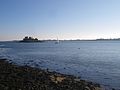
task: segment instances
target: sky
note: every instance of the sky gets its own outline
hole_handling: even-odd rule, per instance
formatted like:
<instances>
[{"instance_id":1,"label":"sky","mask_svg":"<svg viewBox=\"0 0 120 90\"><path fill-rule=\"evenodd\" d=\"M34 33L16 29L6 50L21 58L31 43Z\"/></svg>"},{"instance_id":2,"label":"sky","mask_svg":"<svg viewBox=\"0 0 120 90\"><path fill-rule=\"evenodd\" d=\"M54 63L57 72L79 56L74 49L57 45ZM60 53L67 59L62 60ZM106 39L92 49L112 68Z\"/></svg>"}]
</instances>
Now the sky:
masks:
<instances>
[{"instance_id":1,"label":"sky","mask_svg":"<svg viewBox=\"0 0 120 90\"><path fill-rule=\"evenodd\" d=\"M57 37L60 39L86 39L107 38L120 38L120 0L0 0L0 41L9 40L19 40L23 38L25 36L29 36L36 37L39 39L56 39Z\"/></svg>"}]
</instances>

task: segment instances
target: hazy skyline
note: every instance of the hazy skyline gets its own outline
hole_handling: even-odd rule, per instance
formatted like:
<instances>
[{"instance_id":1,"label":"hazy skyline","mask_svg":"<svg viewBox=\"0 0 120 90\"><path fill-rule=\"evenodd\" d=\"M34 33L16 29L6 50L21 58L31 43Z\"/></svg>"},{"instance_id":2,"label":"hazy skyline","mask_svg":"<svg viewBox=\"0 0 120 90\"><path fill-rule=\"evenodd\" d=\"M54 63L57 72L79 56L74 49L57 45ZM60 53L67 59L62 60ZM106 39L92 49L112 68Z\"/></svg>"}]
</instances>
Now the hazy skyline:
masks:
<instances>
[{"instance_id":1,"label":"hazy skyline","mask_svg":"<svg viewBox=\"0 0 120 90\"><path fill-rule=\"evenodd\" d=\"M106 38L120 38L120 11L119 13L120 5L120 0L0 0L0 40L9 40L22 39L25 35L36 37L39 39L56 39L56 37L59 37L59 39L85 39Z\"/></svg>"}]
</instances>

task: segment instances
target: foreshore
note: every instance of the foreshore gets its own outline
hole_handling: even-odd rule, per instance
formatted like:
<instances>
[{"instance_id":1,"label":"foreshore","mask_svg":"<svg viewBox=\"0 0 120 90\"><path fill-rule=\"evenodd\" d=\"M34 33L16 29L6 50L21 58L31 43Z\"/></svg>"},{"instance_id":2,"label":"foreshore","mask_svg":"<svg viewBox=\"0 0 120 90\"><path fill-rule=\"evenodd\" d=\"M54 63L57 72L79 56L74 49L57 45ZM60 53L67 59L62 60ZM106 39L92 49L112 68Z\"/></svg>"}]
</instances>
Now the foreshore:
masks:
<instances>
[{"instance_id":1,"label":"foreshore","mask_svg":"<svg viewBox=\"0 0 120 90\"><path fill-rule=\"evenodd\" d=\"M90 82L83 80L80 79L80 78L69 75L62 74L55 72L51 72L47 70L44 70L27 66L19 66L15 64L8 62L8 60L4 59L0 59L0 90L104 90L99 84Z\"/></svg>"}]
</instances>

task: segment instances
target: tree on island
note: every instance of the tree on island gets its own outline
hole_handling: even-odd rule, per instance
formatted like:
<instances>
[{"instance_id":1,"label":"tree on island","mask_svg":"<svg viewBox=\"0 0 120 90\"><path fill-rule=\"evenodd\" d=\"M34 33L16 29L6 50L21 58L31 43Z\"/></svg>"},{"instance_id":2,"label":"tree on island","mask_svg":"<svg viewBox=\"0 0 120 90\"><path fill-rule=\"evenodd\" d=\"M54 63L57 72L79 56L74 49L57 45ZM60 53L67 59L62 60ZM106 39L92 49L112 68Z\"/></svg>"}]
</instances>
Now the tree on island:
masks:
<instances>
[{"instance_id":1,"label":"tree on island","mask_svg":"<svg viewBox=\"0 0 120 90\"><path fill-rule=\"evenodd\" d=\"M27 36L23 38L23 41L27 42L36 41L40 41L36 38L30 37Z\"/></svg>"}]
</instances>

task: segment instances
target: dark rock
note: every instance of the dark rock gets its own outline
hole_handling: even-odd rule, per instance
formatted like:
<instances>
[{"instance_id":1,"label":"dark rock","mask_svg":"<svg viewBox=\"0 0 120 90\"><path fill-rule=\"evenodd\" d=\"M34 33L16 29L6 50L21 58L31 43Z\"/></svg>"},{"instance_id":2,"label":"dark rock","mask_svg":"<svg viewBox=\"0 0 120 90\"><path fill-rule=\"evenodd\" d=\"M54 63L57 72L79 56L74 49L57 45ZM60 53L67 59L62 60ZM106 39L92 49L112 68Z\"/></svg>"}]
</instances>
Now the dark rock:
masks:
<instances>
[{"instance_id":1,"label":"dark rock","mask_svg":"<svg viewBox=\"0 0 120 90\"><path fill-rule=\"evenodd\" d=\"M88 82L84 80L82 80L78 78L71 75L59 74L61 73L53 72L49 72L49 69L45 70L40 69L36 68L34 68L27 66L18 66L14 64L11 64L6 61L6 59L2 59L4 60L0 60L0 90L103 90L101 89L99 84L93 84L92 82Z\"/></svg>"}]
</instances>

